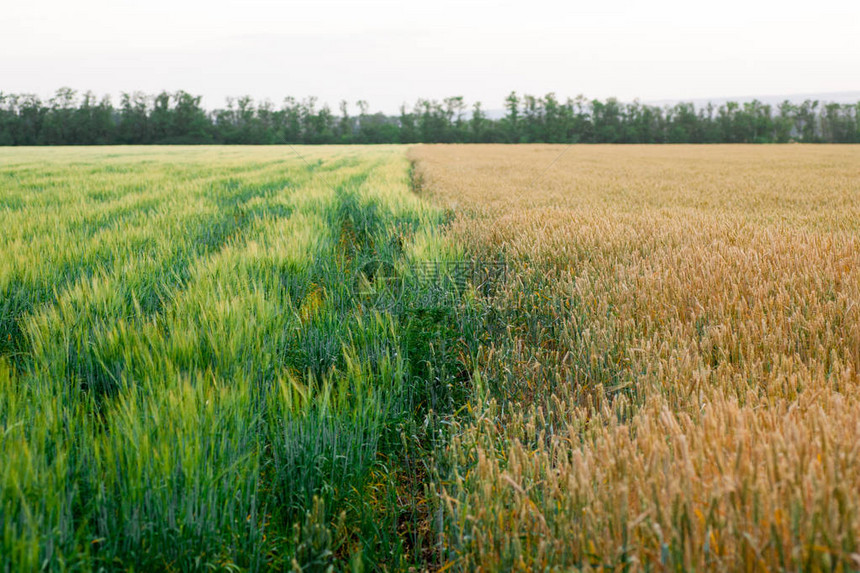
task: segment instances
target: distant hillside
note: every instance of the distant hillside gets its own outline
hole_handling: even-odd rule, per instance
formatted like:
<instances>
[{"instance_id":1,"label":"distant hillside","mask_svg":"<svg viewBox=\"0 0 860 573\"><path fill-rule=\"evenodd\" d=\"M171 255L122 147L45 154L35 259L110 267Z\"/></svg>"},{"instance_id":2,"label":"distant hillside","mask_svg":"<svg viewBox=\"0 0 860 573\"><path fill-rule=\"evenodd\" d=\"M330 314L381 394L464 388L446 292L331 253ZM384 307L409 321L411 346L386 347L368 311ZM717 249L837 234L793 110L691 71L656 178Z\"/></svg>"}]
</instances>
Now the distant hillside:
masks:
<instances>
[{"instance_id":1,"label":"distant hillside","mask_svg":"<svg viewBox=\"0 0 860 573\"><path fill-rule=\"evenodd\" d=\"M816 100L831 103L857 103L860 99L860 91L848 91L844 92L812 93L803 94L775 95L742 96L723 98L675 99L657 100L642 102L651 105L672 105L682 102L691 102L697 107L706 106L709 102L718 106L730 101L741 103L756 100L766 104L777 105L787 100L796 104L808 100Z\"/></svg>"}]
</instances>

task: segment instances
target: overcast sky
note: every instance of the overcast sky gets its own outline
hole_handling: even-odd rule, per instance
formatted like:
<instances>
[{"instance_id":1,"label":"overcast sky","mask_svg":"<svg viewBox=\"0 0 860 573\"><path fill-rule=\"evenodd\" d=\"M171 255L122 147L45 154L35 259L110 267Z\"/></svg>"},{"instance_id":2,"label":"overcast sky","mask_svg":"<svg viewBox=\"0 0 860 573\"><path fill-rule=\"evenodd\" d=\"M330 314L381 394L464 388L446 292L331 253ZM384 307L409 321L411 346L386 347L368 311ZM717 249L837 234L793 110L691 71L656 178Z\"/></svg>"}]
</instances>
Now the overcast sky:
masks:
<instances>
[{"instance_id":1,"label":"overcast sky","mask_svg":"<svg viewBox=\"0 0 860 573\"><path fill-rule=\"evenodd\" d=\"M860 0L775 1L741 0L620 0L496 2L477 0L376 0L363 2L339 0L4 0L0 13L0 91L50 94L60 85L112 94L134 90L153 91L182 89L204 96L205 107L222 106L226 96L246 94L279 103L285 95L316 96L334 106L340 99L369 101L373 110L396 111L402 102L412 103L419 97L465 96L468 101L481 100L486 108L499 108L510 90L540 95L553 91L562 97L583 93L590 97L653 100L860 90Z\"/></svg>"}]
</instances>

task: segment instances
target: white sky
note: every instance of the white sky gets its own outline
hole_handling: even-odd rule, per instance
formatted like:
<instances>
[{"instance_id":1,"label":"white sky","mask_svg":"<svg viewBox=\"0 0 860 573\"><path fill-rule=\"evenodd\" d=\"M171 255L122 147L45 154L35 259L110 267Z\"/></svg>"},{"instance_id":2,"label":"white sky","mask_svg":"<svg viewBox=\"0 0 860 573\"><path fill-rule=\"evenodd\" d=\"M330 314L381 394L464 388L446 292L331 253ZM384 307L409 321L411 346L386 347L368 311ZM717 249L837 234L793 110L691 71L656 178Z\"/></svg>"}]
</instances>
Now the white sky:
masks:
<instances>
[{"instance_id":1,"label":"white sky","mask_svg":"<svg viewBox=\"0 0 860 573\"><path fill-rule=\"evenodd\" d=\"M94 90L96 94L183 89L204 97L205 107L223 106L225 96L246 94L278 104L284 96L316 96L335 107L340 99L369 101L372 110L395 112L401 103L424 97L464 96L470 102L481 99L485 108L500 108L510 90L540 95L554 90L561 98L582 93L590 97L651 100L847 91L860 90L860 0L721 0L707 3L691 0L488 1L484 0L370 0L361 2L340 0L0 0L0 91L50 94L60 86Z\"/></svg>"}]
</instances>

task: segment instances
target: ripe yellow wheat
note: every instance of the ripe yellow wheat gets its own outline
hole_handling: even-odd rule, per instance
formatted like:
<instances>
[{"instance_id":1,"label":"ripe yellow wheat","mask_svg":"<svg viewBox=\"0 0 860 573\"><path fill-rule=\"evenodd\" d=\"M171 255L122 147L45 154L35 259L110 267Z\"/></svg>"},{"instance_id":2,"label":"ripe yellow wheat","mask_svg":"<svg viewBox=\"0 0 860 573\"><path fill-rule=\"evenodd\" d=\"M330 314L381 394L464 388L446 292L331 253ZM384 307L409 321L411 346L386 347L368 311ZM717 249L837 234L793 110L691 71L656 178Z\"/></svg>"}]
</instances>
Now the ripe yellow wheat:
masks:
<instances>
[{"instance_id":1,"label":"ripe yellow wheat","mask_svg":"<svg viewBox=\"0 0 860 573\"><path fill-rule=\"evenodd\" d=\"M418 146L411 151L420 190L459 213L449 231L481 257L504 256L511 268L507 286L494 302L497 317L476 365L482 379L467 419L443 454L437 484L449 561L458 568L543 570L557 568L716 570L844 570L860 568L860 148L845 146L709 146L617 147L541 146Z\"/></svg>"}]
</instances>

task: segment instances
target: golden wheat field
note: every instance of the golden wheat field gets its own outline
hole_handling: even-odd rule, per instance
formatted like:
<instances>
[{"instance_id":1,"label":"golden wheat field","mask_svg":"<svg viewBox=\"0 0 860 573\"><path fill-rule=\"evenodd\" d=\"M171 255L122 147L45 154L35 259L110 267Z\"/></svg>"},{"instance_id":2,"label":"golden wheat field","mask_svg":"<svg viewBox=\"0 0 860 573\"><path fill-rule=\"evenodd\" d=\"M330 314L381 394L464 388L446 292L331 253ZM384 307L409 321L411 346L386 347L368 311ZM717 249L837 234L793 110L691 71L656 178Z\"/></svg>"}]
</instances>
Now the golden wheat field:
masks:
<instances>
[{"instance_id":1,"label":"golden wheat field","mask_svg":"<svg viewBox=\"0 0 860 573\"><path fill-rule=\"evenodd\" d=\"M412 149L413 179L419 194L452 210L449 236L483 258L503 258L509 266L505 287L496 291L483 344L475 360L474 396L438 458L432 493L439 498L440 543L447 566L464 570L839 570L860 569L860 148L847 146L419 146Z\"/></svg>"}]
</instances>

